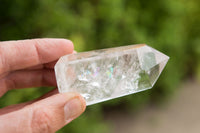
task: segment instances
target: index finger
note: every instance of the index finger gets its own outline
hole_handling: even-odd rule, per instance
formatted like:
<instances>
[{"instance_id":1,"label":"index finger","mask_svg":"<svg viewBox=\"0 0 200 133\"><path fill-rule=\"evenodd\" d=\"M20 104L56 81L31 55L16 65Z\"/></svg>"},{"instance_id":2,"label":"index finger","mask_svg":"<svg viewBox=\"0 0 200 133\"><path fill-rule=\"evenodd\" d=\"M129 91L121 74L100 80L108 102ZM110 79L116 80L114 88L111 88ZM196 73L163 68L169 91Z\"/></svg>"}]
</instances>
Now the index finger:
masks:
<instances>
[{"instance_id":1,"label":"index finger","mask_svg":"<svg viewBox=\"0 0 200 133\"><path fill-rule=\"evenodd\" d=\"M69 54L73 52L73 44L71 41L64 39L32 39L32 40L12 41L10 41L0 42L0 74L10 71L17 70L37 65L46 63L51 62L66 54Z\"/></svg>"}]
</instances>

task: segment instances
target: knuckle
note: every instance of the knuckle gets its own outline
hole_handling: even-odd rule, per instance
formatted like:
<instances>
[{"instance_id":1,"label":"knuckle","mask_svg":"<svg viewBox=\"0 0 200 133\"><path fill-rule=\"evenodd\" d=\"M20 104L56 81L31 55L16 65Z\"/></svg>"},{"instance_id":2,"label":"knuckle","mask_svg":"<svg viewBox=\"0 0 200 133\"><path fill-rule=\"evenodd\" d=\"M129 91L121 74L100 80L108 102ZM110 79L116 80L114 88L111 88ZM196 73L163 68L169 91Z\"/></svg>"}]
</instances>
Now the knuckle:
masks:
<instances>
[{"instance_id":1,"label":"knuckle","mask_svg":"<svg viewBox=\"0 0 200 133\"><path fill-rule=\"evenodd\" d=\"M50 113L48 109L42 108L38 108L34 110L33 113L31 124L31 128L33 133L39 133L37 132L41 133L39 132L44 133L49 133L54 132L51 129L51 125L52 121Z\"/></svg>"},{"instance_id":2,"label":"knuckle","mask_svg":"<svg viewBox=\"0 0 200 133\"><path fill-rule=\"evenodd\" d=\"M40 44L40 43L39 39L35 39L33 40L32 40L35 45L34 44L36 54L38 61L38 62L42 62L42 56L40 55L40 51L38 47Z\"/></svg>"}]
</instances>

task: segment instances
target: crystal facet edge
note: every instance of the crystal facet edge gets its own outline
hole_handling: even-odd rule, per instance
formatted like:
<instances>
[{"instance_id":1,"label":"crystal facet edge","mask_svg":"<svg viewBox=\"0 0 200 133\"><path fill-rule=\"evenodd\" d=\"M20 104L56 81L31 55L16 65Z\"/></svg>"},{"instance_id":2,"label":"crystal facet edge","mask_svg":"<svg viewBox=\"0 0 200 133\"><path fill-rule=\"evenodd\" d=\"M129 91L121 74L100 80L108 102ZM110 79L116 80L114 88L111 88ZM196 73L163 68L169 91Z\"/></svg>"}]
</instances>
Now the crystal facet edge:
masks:
<instances>
[{"instance_id":1,"label":"crystal facet edge","mask_svg":"<svg viewBox=\"0 0 200 133\"><path fill-rule=\"evenodd\" d=\"M94 105L95 104L104 102L110 100L118 98L127 96L133 94L137 93L151 89L153 87L149 87L149 88L142 89L134 92L121 95L114 97L106 98L102 100L100 100L97 102L86 103L86 106Z\"/></svg>"}]
</instances>

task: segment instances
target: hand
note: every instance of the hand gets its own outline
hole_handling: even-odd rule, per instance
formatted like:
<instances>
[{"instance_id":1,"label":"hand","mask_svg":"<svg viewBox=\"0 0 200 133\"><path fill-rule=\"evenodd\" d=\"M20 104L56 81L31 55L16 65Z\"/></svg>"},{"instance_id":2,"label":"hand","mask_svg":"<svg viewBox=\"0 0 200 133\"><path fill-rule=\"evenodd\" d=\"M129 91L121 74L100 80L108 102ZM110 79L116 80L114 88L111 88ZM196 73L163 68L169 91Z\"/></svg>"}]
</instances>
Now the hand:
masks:
<instances>
[{"instance_id":1,"label":"hand","mask_svg":"<svg viewBox=\"0 0 200 133\"><path fill-rule=\"evenodd\" d=\"M35 40L13 41L0 42L0 97L6 92L11 89L26 88L30 87L47 86L56 86L56 83L53 68L58 58L64 55L69 54L73 52L73 45L71 41L63 39L33 39ZM6 107L0 110L0 133L12 133L17 132L21 133L23 132L27 133L32 132L43 132L41 133L50 132L54 132L61 128L68 123L80 115L84 111L86 106L83 98L79 94L75 93L67 93L59 94L56 89L36 100L23 103Z\"/></svg>"}]
</instances>

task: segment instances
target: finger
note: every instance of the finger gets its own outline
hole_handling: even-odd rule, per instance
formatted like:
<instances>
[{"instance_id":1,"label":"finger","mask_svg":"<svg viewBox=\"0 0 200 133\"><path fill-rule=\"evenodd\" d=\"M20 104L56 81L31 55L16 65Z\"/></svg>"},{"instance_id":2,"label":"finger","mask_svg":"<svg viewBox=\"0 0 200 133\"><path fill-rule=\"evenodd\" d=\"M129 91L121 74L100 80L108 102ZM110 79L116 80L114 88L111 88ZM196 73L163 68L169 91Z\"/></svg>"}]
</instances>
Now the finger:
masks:
<instances>
[{"instance_id":1,"label":"finger","mask_svg":"<svg viewBox=\"0 0 200 133\"><path fill-rule=\"evenodd\" d=\"M86 108L85 101L82 96L76 93L64 93L60 94L57 94L39 101L17 110L13 110L13 112L0 116L0 132L51 132L49 133L54 132L61 128L68 123L80 115L85 109Z\"/></svg>"},{"instance_id":2,"label":"finger","mask_svg":"<svg viewBox=\"0 0 200 133\"><path fill-rule=\"evenodd\" d=\"M54 70L48 69L45 69L41 70L37 70L25 71L27 70L16 71L12 73L11 73L4 78L2 79L0 79L0 84L1 88L0 95L1 96L7 92L7 91L11 89L28 88L32 87L49 86L56 86L56 82Z\"/></svg>"},{"instance_id":3,"label":"finger","mask_svg":"<svg viewBox=\"0 0 200 133\"><path fill-rule=\"evenodd\" d=\"M54 61L58 59L60 57L66 54L72 53L73 51L73 45L71 41L64 39L33 39L33 40L13 41L0 42L0 74L6 72L25 68Z\"/></svg>"},{"instance_id":4,"label":"finger","mask_svg":"<svg viewBox=\"0 0 200 133\"><path fill-rule=\"evenodd\" d=\"M54 70L48 69L44 69L42 70L22 71L17 71L10 74L6 77L7 86L8 88L6 89L11 89L26 88L31 87L48 86L56 86L56 81L55 77Z\"/></svg>"},{"instance_id":5,"label":"finger","mask_svg":"<svg viewBox=\"0 0 200 133\"><path fill-rule=\"evenodd\" d=\"M58 94L58 89L56 88L52 90L45 94L39 98L28 102L15 105L11 105L4 108L0 110L0 115L1 115L15 111L21 109L26 106L35 102L46 98L52 96L56 94Z\"/></svg>"},{"instance_id":6,"label":"finger","mask_svg":"<svg viewBox=\"0 0 200 133\"><path fill-rule=\"evenodd\" d=\"M45 86L56 86L56 81L55 77L54 70L48 69L45 69L41 70L37 70L25 71L27 70L16 71L12 73L11 73L4 78L0 80L0 82L1 90L5 90L4 91L0 91L0 95L3 95L6 91L11 89L26 88L34 87Z\"/></svg>"},{"instance_id":7,"label":"finger","mask_svg":"<svg viewBox=\"0 0 200 133\"><path fill-rule=\"evenodd\" d=\"M46 68L50 69L54 69L54 67L58 60L56 60L49 63L43 64L42 64L34 66L27 68L27 70L33 70ZM76 54L78 52L74 50L73 53L74 54Z\"/></svg>"}]
</instances>

